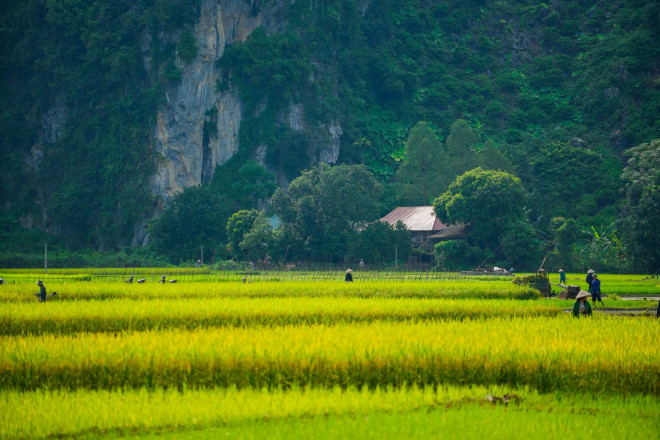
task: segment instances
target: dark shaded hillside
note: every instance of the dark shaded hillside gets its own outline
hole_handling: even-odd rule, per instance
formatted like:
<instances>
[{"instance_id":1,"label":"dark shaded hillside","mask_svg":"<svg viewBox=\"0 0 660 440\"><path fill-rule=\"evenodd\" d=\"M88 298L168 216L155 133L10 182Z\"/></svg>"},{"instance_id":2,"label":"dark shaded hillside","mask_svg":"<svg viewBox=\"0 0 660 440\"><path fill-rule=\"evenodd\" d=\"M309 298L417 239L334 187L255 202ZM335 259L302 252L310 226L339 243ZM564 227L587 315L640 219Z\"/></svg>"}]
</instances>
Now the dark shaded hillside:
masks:
<instances>
[{"instance_id":1,"label":"dark shaded hillside","mask_svg":"<svg viewBox=\"0 0 660 440\"><path fill-rule=\"evenodd\" d=\"M383 183L394 185L396 171L404 161L404 144L413 125L424 120L445 140L454 121L464 119L478 136L469 148L480 151L489 138L508 159L531 197L530 218L540 233L549 230L553 216L574 217L581 226L605 227L615 220L624 150L660 136L660 5L652 1L561 0L545 3L530 1L325 0L296 2L289 8L286 33L270 35L258 28L244 43L229 46L217 64L225 76L218 89L239 88L245 108L238 154L215 174L216 193L227 196L223 182L230 182L259 145L269 145L265 160L270 169L291 180L310 165L309 153L317 128L338 121L342 128L340 163L365 163ZM180 56L197 56L188 28L195 20L197 2L183 0L56 2L43 0L26 3L2 1L0 45L0 131L3 171L1 199L5 210L62 236L71 244L111 248L130 243L136 222L151 215L154 201L147 186L156 160L150 146L149 131L167 85L177 81L178 71L171 62L176 48ZM294 132L279 116L291 102L304 105L307 130ZM144 71L144 37L153 36L149 53L154 65ZM178 43L160 45L158 35L165 30L179 36ZM40 150L41 135L55 138L54 148ZM270 2L253 0L254 13ZM67 118L66 130L58 132L60 118ZM391 196L383 206L392 207L397 201Z\"/></svg>"},{"instance_id":2,"label":"dark shaded hillside","mask_svg":"<svg viewBox=\"0 0 660 440\"><path fill-rule=\"evenodd\" d=\"M385 181L391 179L403 159L403 147L410 128L419 120L429 121L443 138L454 120L465 119L479 134L479 146L490 137L514 164L527 189L538 196L534 214L592 217L606 210L608 220L614 217L622 150L660 135L659 47L658 4L647 2L556 1L549 5L536 2L464 2L374 1L361 13L358 2L334 1L310 8L300 1L291 10L291 24L286 34L270 36L257 32L244 44L231 46L219 64L229 70L228 84L238 83L245 102L253 107L262 102L265 89L270 103L280 103L282 108L291 100L304 102L308 119L321 125L339 117L343 126L342 159L347 162L364 162ZM272 106L243 129L242 147L249 148L276 136L281 140L271 165L288 170L292 176L307 165L285 159L300 156L305 140L291 142L295 134L274 122L278 107ZM566 190L556 189L558 181L568 183Z\"/></svg>"},{"instance_id":3,"label":"dark shaded hillside","mask_svg":"<svg viewBox=\"0 0 660 440\"><path fill-rule=\"evenodd\" d=\"M193 23L196 17L195 1L161 0L142 1L120 0L71 1L59 2L37 0L28 2L2 1L0 21L0 152L3 165L1 198L4 208L29 225L34 225L61 236L73 246L89 245L109 249L131 242L135 224L153 211L153 200L148 184L154 169L155 156L149 138L149 127L154 124L158 107L164 100L165 86L176 77L169 67L176 46L159 47L157 35L161 32L173 32ZM150 76L145 69L143 59L145 49L151 57ZM151 36L155 44L145 47L144 42Z\"/></svg>"}]
</instances>

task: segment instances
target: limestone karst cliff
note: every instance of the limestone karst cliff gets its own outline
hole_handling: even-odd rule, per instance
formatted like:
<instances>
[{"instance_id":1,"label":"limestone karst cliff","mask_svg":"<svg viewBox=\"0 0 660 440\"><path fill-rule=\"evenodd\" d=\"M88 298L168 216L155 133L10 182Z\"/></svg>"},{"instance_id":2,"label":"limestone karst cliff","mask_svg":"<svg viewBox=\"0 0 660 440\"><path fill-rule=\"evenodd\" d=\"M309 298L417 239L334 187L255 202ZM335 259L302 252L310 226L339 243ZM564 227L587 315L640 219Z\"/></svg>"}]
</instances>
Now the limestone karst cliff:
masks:
<instances>
[{"instance_id":1,"label":"limestone karst cliff","mask_svg":"<svg viewBox=\"0 0 660 440\"><path fill-rule=\"evenodd\" d=\"M212 176L215 166L225 163L238 149L238 136L242 115L241 101L235 91L216 91L215 86L219 73L215 63L222 55L226 46L237 40L243 40L259 25L271 26L271 31L276 31L279 24L272 23L272 16L282 4L263 10L253 17L250 4L240 0L204 0L201 5L200 17L194 28L194 34L199 56L187 63L177 59L178 66L182 71L181 82L167 90L167 104L158 112L158 124L152 129L156 152L161 154L152 190L166 201L186 187L208 182ZM217 110L217 136L210 138L204 135L205 114L215 106Z\"/></svg>"},{"instance_id":2,"label":"limestone karst cliff","mask_svg":"<svg viewBox=\"0 0 660 440\"><path fill-rule=\"evenodd\" d=\"M362 0L95 0L72 2L33 0L7 3L0 10L0 120L0 208L17 224L56 235L73 246L115 249L131 244L144 244L146 223L176 203L175 195L197 185L228 199L237 193L241 167L248 165L283 187L318 161L334 164L364 164L388 189L387 205L400 201L397 172L406 159L405 147L411 128L426 120L445 146L453 123L463 119L476 134L474 150L503 154L536 201L531 214L543 229L556 215L611 224L621 195L617 186L628 148L658 138L658 44L658 5L640 0L616 3L560 0L548 4L526 0L494 2ZM554 164L583 157L590 156L591 176L606 176L602 182L586 178L564 193L554 183ZM261 192L257 198L236 199L234 208L264 207L269 194Z\"/></svg>"},{"instance_id":3,"label":"limestone karst cliff","mask_svg":"<svg viewBox=\"0 0 660 440\"><path fill-rule=\"evenodd\" d=\"M222 56L226 46L237 41L243 41L258 27L264 27L268 33L282 32L286 26L286 10L289 5L288 0L268 2L255 14L251 4L242 0L202 0L199 21L194 25L194 35L199 55L189 63L177 58L177 65L182 71L181 82L167 90L167 104L158 112L158 122L153 131L155 149L159 156L157 172L153 181L153 192L166 202L174 195L189 186L209 183L217 165L222 165L237 152L239 145L238 137L244 110L236 86L229 90L216 90L216 83L223 73L215 64ZM333 122L317 129L313 151L309 152L311 163L318 160L333 164L338 158L342 130L339 122ZM291 103L282 118L289 127L296 131L303 131L307 128L302 105ZM261 145L254 158L262 163L268 145ZM215 124L215 135L209 136L205 134L205 123ZM209 118L208 113L215 113L215 117Z\"/></svg>"}]
</instances>

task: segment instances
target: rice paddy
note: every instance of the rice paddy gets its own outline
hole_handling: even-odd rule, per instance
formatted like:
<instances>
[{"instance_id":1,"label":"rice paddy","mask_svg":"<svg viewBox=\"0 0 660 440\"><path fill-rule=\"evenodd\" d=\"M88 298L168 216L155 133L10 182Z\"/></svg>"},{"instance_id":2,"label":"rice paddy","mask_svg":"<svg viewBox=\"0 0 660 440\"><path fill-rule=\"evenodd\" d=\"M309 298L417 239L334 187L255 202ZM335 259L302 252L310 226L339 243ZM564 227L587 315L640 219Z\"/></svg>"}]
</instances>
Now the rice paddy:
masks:
<instances>
[{"instance_id":1,"label":"rice paddy","mask_svg":"<svg viewBox=\"0 0 660 440\"><path fill-rule=\"evenodd\" d=\"M612 274L598 274L601 281L601 290L604 295L634 295L654 297L655 296L660 296L660 279L648 275ZM567 273L567 283L570 285L576 285L586 290L588 287L586 283L586 274L581 274ZM559 274L555 273L550 273L549 278L551 283L559 283ZM553 290L561 290L560 288L554 287Z\"/></svg>"},{"instance_id":2,"label":"rice paddy","mask_svg":"<svg viewBox=\"0 0 660 440\"><path fill-rule=\"evenodd\" d=\"M660 324L653 314L657 301L606 300L607 309L624 310L632 307L648 311L640 317L611 315L596 307L593 318L575 319L567 312L573 302L542 298L537 292L502 279L473 279L452 274L423 277L376 275L344 284L337 273L311 276L295 281L278 272L244 282L234 274L197 273L175 284L127 284L121 275L115 280L94 280L88 273L66 270L44 284L58 295L46 303L37 303L33 294L36 290L30 271L1 272L9 283L0 287L0 438L190 437L285 438L411 437L482 438L486 436L524 438L541 433L545 437L659 438L660 420L660 353L657 348ZM157 277L162 269L139 270ZM106 275L121 272L104 268ZM624 285L625 278L611 278Z\"/></svg>"}]
</instances>

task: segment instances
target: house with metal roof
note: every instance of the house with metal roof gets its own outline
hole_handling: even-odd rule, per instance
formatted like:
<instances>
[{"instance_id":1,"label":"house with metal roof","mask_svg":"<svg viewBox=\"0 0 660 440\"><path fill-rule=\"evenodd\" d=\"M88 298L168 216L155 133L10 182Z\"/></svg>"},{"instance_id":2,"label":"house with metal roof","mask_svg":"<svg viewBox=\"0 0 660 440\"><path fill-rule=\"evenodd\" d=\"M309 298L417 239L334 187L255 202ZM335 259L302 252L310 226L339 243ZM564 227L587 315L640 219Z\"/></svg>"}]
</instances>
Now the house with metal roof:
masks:
<instances>
[{"instance_id":1,"label":"house with metal roof","mask_svg":"<svg viewBox=\"0 0 660 440\"><path fill-rule=\"evenodd\" d=\"M379 220L388 223L395 227L399 220L404 223L407 228L412 234L412 240L414 245L422 250L426 253L431 254L436 243L440 241L459 239L464 239L469 233L469 229L468 225L461 224L453 225L446 225L437 218L433 210L433 206L416 206L412 207L398 207Z\"/></svg>"},{"instance_id":2,"label":"house with metal roof","mask_svg":"<svg viewBox=\"0 0 660 440\"><path fill-rule=\"evenodd\" d=\"M429 241L429 237L447 227L437 219L433 210L433 206L417 206L413 207L397 207L379 221L388 223L395 227L398 221L404 222L407 229L411 231L412 235L413 244L427 251L432 251L433 244Z\"/></svg>"}]
</instances>

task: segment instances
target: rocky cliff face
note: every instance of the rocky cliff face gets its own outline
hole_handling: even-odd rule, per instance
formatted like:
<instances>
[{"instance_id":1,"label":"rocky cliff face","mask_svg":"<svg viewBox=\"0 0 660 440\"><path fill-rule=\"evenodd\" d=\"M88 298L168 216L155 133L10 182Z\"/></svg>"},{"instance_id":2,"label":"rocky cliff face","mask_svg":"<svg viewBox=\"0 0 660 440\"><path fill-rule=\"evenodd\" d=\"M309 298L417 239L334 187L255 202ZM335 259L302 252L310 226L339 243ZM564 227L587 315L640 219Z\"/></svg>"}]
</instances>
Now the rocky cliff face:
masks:
<instances>
[{"instance_id":1,"label":"rocky cliff face","mask_svg":"<svg viewBox=\"0 0 660 440\"><path fill-rule=\"evenodd\" d=\"M179 84L167 91L167 105L158 113L158 125L152 130L156 151L162 156L153 183L153 192L167 202L174 195L188 186L210 182L216 165L223 165L238 149L238 136L243 110L237 91L216 91L215 84L221 73L214 65L222 55L225 47L235 41L244 41L258 26L263 26L270 32L280 32L285 28L284 16L288 5L287 1L270 2L255 15L252 4L243 0L202 0L200 19L194 30L199 55L189 63L177 60L178 66L182 72L182 79ZM218 113L213 122L217 129L217 136L205 136L204 125L213 109Z\"/></svg>"},{"instance_id":2,"label":"rocky cliff face","mask_svg":"<svg viewBox=\"0 0 660 440\"><path fill-rule=\"evenodd\" d=\"M154 194L160 196L165 203L186 187L210 182L216 166L224 164L238 151L238 136L243 114L243 107L236 86L229 90L218 91L215 86L222 73L216 66L217 60L222 57L225 46L237 41L244 41L258 26L263 26L268 33L283 32L286 27L286 12L292 0L281 0L266 2L240 0L202 0L200 18L194 30L199 55L189 63L177 60L177 66L182 70L182 81L167 91L167 105L158 113L158 124L153 129L153 137L156 150L161 156L152 186ZM342 127L335 120L319 127L308 127L304 117L304 107L300 104L290 103L287 114L281 115L280 121L297 131L304 131L309 134L311 145L308 155L311 162L319 161L334 163L338 160ZM267 145L262 145L257 148L254 159L263 164ZM212 137L205 134L204 123L215 123L215 133ZM280 185L287 185L286 179L278 170L271 170L278 175Z\"/></svg>"}]
</instances>

